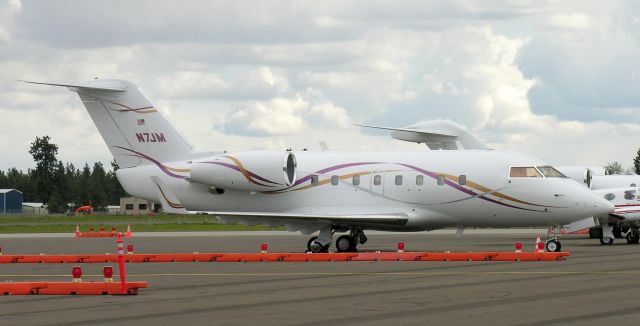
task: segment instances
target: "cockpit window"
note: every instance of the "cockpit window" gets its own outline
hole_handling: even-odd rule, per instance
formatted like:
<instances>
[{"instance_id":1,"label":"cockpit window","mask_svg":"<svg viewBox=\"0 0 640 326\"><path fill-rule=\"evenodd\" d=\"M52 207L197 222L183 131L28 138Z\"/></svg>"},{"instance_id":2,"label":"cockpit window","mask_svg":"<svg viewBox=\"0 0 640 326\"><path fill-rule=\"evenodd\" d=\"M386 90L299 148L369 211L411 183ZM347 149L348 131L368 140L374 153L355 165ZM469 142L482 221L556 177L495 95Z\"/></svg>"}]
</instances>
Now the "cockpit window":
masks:
<instances>
[{"instance_id":1,"label":"cockpit window","mask_svg":"<svg viewBox=\"0 0 640 326\"><path fill-rule=\"evenodd\" d=\"M542 178L542 176L535 167L511 167L510 172L510 177L515 178Z\"/></svg>"},{"instance_id":2,"label":"cockpit window","mask_svg":"<svg viewBox=\"0 0 640 326\"><path fill-rule=\"evenodd\" d=\"M633 200L636 196L636 191L634 190L629 190L624 192L624 196L625 200Z\"/></svg>"},{"instance_id":3,"label":"cockpit window","mask_svg":"<svg viewBox=\"0 0 640 326\"><path fill-rule=\"evenodd\" d=\"M551 166L537 166L538 170L546 177L551 178L566 178L566 176Z\"/></svg>"}]
</instances>

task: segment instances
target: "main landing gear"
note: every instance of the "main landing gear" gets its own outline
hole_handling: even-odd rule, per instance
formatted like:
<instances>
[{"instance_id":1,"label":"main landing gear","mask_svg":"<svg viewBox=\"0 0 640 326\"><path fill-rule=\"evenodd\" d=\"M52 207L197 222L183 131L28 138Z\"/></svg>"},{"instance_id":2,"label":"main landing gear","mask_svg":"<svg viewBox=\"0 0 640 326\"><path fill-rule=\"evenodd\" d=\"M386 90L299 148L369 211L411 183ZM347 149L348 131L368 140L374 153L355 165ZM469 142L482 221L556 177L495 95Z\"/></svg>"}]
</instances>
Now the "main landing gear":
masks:
<instances>
[{"instance_id":1,"label":"main landing gear","mask_svg":"<svg viewBox=\"0 0 640 326\"><path fill-rule=\"evenodd\" d=\"M361 227L349 227L349 234L343 235L337 238L335 243L337 252L356 252L358 244L364 244L368 240ZM334 227L327 227L320 230L320 234L316 237L315 236L309 239L307 246L308 252L315 253L324 253L328 252L332 240L332 236L335 231Z\"/></svg>"},{"instance_id":2,"label":"main landing gear","mask_svg":"<svg viewBox=\"0 0 640 326\"><path fill-rule=\"evenodd\" d=\"M358 227L352 227L348 235L343 235L339 237L336 241L336 250L339 252L357 252L357 245L366 243L368 239L365 235L362 228Z\"/></svg>"}]
</instances>

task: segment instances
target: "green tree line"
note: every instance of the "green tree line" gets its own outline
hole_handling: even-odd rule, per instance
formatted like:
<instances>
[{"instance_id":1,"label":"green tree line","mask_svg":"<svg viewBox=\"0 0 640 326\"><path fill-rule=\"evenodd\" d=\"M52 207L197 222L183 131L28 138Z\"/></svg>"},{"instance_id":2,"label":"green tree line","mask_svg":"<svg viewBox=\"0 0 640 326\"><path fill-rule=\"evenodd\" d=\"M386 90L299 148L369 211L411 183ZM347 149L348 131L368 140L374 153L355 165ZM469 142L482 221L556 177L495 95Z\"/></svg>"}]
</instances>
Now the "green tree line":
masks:
<instances>
[{"instance_id":1,"label":"green tree line","mask_svg":"<svg viewBox=\"0 0 640 326\"><path fill-rule=\"evenodd\" d=\"M118 181L115 172L118 168L114 160L111 164L111 170L106 170L101 162L95 162L92 167L87 163L81 168L77 168L71 163L65 163L57 159L58 146L50 142L50 136L36 137L36 139L31 145L29 152L34 157L35 167L24 171L12 167L6 171L0 171L0 188L17 189L23 192L23 202L41 202L48 205L49 213L62 213L80 206L91 204L94 210L105 210L109 204L118 205L120 197L127 195Z\"/></svg>"}]
</instances>

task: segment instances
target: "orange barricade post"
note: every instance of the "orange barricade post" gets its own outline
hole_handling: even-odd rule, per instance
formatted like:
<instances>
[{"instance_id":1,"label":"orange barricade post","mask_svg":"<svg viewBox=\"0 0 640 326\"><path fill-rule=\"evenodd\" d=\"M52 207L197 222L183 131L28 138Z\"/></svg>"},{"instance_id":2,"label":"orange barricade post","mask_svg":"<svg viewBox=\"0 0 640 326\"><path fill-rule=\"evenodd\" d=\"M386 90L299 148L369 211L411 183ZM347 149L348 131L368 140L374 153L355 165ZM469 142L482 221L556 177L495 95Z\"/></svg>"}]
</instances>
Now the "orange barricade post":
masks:
<instances>
[{"instance_id":1,"label":"orange barricade post","mask_svg":"<svg viewBox=\"0 0 640 326\"><path fill-rule=\"evenodd\" d=\"M118 250L118 258L121 288L120 292L121 294L125 294L127 293L126 284L126 278L125 265L124 254L123 241L121 236L119 234L117 242Z\"/></svg>"}]
</instances>

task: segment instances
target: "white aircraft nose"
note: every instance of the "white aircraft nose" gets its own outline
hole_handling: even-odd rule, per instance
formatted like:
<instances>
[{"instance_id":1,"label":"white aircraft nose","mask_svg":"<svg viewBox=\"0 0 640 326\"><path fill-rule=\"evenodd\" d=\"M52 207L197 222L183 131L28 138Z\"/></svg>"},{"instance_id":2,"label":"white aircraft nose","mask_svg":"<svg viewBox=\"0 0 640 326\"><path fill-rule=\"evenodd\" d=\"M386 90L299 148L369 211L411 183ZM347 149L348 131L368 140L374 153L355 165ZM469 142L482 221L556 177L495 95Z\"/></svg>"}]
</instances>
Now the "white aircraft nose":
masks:
<instances>
[{"instance_id":1,"label":"white aircraft nose","mask_svg":"<svg viewBox=\"0 0 640 326\"><path fill-rule=\"evenodd\" d=\"M613 212L615 210L615 206L610 202L603 198L599 196L594 196L593 211L594 216L606 216Z\"/></svg>"}]
</instances>

